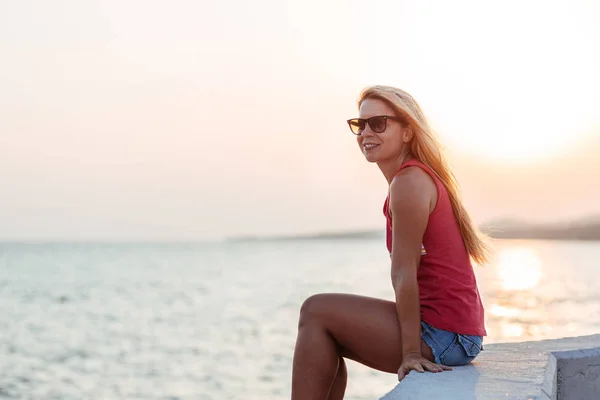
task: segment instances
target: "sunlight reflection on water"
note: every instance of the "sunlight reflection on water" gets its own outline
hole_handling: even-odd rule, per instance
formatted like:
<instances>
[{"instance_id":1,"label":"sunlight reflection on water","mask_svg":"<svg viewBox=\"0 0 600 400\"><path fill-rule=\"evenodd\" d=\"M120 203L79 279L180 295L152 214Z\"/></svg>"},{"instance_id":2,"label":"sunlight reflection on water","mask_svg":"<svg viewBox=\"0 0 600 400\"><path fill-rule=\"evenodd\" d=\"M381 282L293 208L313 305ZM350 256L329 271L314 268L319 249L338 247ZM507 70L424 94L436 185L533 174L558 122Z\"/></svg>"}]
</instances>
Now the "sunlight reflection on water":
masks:
<instances>
[{"instance_id":1,"label":"sunlight reflection on water","mask_svg":"<svg viewBox=\"0 0 600 400\"><path fill-rule=\"evenodd\" d=\"M539 285L542 275L542 260L532 248L524 247L514 247L499 250L494 265L497 269L505 290L512 291L532 289Z\"/></svg>"},{"instance_id":2,"label":"sunlight reflection on water","mask_svg":"<svg viewBox=\"0 0 600 400\"><path fill-rule=\"evenodd\" d=\"M598 331L600 308L598 304L600 293L600 285L596 282L593 271L595 260L600 254L600 245L596 242L559 242L516 240L497 241L493 258L489 264L482 267L476 266L475 270L486 309L486 324L489 335L486 342L510 342L528 340L537 340L596 333Z\"/></svg>"}]
</instances>

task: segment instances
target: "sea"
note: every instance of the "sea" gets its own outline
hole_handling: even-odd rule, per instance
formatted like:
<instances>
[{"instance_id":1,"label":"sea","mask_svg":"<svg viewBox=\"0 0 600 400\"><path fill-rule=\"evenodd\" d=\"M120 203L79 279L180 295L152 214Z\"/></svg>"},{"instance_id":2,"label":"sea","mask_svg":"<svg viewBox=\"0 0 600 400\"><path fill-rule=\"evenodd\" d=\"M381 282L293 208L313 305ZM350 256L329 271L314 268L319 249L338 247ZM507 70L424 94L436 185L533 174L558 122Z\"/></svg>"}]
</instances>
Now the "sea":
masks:
<instances>
[{"instance_id":1,"label":"sea","mask_svg":"<svg viewBox=\"0 0 600 400\"><path fill-rule=\"evenodd\" d=\"M199 243L0 243L0 399L153 399L162 400L289 399L292 362L300 306L309 295L325 292L351 293L394 300L389 274L390 261L383 240L376 238L320 238L310 239L228 241ZM474 267L486 311L487 336L484 343L530 341L600 333L600 242L587 241L494 240L494 255L488 264ZM372 370L353 362L348 362L347 400L377 400L397 384L397 376Z\"/></svg>"}]
</instances>

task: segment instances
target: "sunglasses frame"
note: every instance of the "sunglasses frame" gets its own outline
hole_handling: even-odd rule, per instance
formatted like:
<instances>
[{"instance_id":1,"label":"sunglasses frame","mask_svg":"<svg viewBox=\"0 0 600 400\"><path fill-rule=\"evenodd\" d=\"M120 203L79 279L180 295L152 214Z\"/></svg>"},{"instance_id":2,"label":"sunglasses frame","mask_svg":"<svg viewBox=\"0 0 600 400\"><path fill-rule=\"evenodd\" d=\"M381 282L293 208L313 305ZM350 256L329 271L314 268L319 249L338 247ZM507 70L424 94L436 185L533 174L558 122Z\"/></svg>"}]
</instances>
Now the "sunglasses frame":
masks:
<instances>
[{"instance_id":1,"label":"sunglasses frame","mask_svg":"<svg viewBox=\"0 0 600 400\"><path fill-rule=\"evenodd\" d=\"M348 119L347 122L352 133L357 136L361 135L364 129L356 134L352 129L352 122L359 122L363 121L365 124L365 129L367 125L368 125L372 131L376 133L380 133L384 132L387 128L387 121L388 119L399 122L404 122L403 118L393 116L385 115L378 115L366 119L360 118L356 118ZM384 122L384 128L379 131L374 130L371 125L370 121L376 118L383 118Z\"/></svg>"}]
</instances>

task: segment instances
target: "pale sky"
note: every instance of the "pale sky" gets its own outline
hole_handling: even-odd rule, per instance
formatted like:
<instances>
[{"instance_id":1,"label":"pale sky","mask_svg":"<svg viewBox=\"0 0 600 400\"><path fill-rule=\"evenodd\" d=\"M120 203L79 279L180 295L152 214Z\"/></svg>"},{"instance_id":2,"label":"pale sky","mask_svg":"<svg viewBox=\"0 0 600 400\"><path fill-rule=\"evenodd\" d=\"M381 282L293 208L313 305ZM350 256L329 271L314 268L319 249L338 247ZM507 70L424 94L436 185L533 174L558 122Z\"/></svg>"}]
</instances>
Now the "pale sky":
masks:
<instances>
[{"instance_id":1,"label":"pale sky","mask_svg":"<svg viewBox=\"0 0 600 400\"><path fill-rule=\"evenodd\" d=\"M409 91L419 102L444 143L462 188L463 197L476 223L506 216L549 221L600 215L600 4L593 0L531 1L307 1L71 1L0 1L0 183L0 240L201 240L241 234L268 234L383 228L382 205L388 187L377 166L365 162L344 120L357 116L356 99L361 88L373 84L395 85Z\"/></svg>"}]
</instances>

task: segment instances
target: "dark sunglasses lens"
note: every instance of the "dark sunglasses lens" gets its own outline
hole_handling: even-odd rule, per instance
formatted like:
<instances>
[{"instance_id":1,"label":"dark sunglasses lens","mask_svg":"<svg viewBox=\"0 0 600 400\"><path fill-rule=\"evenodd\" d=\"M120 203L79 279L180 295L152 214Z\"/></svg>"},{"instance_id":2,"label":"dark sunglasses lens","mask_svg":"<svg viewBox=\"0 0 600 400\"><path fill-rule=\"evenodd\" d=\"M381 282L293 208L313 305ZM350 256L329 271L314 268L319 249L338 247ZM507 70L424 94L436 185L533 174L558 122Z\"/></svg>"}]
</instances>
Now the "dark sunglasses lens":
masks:
<instances>
[{"instance_id":1,"label":"dark sunglasses lens","mask_svg":"<svg viewBox=\"0 0 600 400\"><path fill-rule=\"evenodd\" d=\"M359 134L363 131L365 126L365 122L361 120L357 119L353 119L348 121L351 131L355 134Z\"/></svg>"},{"instance_id":2,"label":"dark sunglasses lens","mask_svg":"<svg viewBox=\"0 0 600 400\"><path fill-rule=\"evenodd\" d=\"M378 117L373 117L369 119L369 125L374 132L379 133L380 133L384 131L386 127L386 118L383 116L376 116Z\"/></svg>"}]
</instances>

